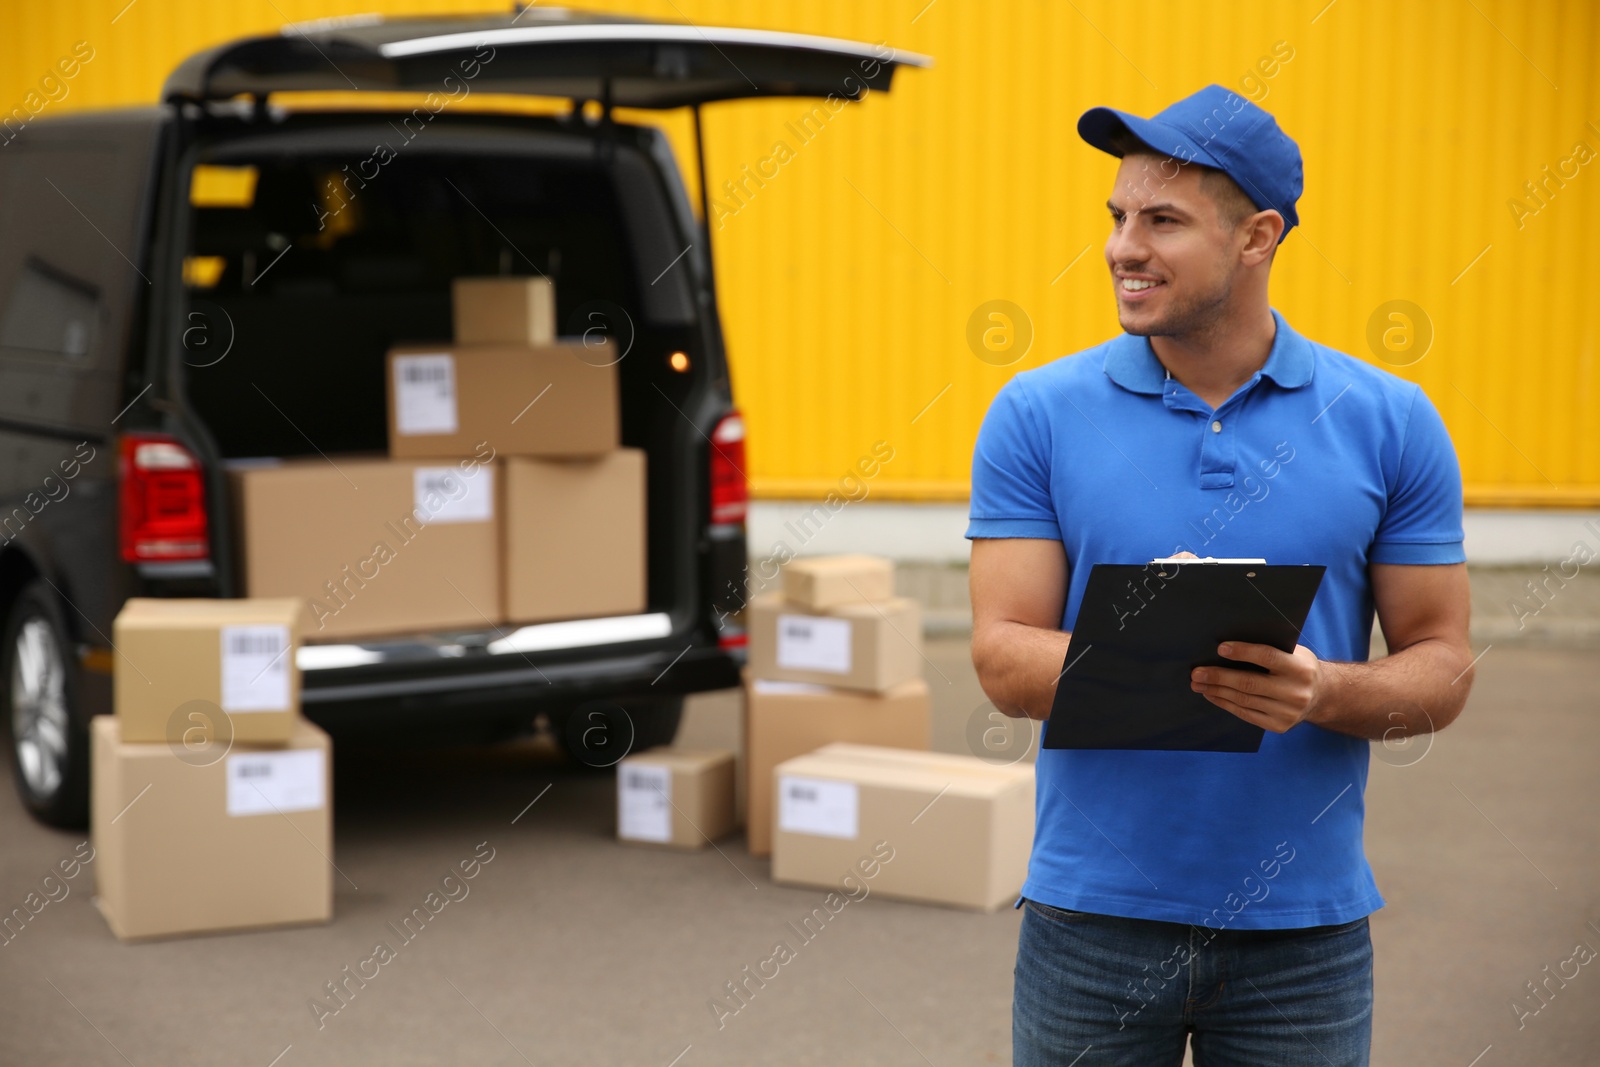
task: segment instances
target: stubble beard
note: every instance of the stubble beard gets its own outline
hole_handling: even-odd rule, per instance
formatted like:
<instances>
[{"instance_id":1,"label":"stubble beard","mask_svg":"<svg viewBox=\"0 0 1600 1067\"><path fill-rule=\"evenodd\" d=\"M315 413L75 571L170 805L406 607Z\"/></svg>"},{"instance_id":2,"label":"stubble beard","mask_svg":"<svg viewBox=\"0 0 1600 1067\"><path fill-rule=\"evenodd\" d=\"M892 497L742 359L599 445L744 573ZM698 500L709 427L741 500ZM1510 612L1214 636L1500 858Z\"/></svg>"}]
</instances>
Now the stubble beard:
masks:
<instances>
[{"instance_id":1,"label":"stubble beard","mask_svg":"<svg viewBox=\"0 0 1600 1067\"><path fill-rule=\"evenodd\" d=\"M1119 299L1119 323L1125 332L1131 335L1148 337L1152 336L1199 339L1216 332L1223 325L1231 295L1231 282L1225 279L1208 294L1193 295L1181 301L1171 302L1160 316L1130 325L1124 315L1124 310Z\"/></svg>"}]
</instances>

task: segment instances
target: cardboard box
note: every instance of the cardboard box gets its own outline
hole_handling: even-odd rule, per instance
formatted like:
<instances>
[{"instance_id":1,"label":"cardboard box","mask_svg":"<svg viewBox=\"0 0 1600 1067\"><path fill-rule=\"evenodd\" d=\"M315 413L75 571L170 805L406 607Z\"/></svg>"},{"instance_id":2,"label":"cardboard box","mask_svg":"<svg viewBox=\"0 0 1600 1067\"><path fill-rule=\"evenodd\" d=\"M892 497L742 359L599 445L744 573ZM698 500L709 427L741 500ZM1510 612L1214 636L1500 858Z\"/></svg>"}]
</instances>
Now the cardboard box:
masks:
<instances>
[{"instance_id":1,"label":"cardboard box","mask_svg":"<svg viewBox=\"0 0 1600 1067\"><path fill-rule=\"evenodd\" d=\"M500 601L500 550L495 465L471 460L434 463L339 456L282 461L260 466L234 466L229 473L235 511L241 575L246 596L258 597L297 596L307 601L300 634L306 642L412 632L485 629L504 621Z\"/></svg>"},{"instance_id":2,"label":"cardboard box","mask_svg":"<svg viewBox=\"0 0 1600 1067\"><path fill-rule=\"evenodd\" d=\"M617 764L618 840L692 849L700 848L732 831L736 825L734 799L734 753L721 750L696 750L661 747L628 756Z\"/></svg>"},{"instance_id":3,"label":"cardboard box","mask_svg":"<svg viewBox=\"0 0 1600 1067\"><path fill-rule=\"evenodd\" d=\"M113 622L114 672L114 707L124 741L142 743L162 742L191 747L215 742L284 743L291 738L300 709L300 674L294 659L305 605L300 599L132 599L128 600Z\"/></svg>"},{"instance_id":4,"label":"cardboard box","mask_svg":"<svg viewBox=\"0 0 1600 1067\"><path fill-rule=\"evenodd\" d=\"M326 733L299 717L286 748L256 749L235 745L227 752L186 757L167 746L124 742L115 716L97 716L92 720L91 826L98 905L116 937L127 940L330 920L333 900L331 746Z\"/></svg>"},{"instance_id":5,"label":"cardboard box","mask_svg":"<svg viewBox=\"0 0 1600 1067\"><path fill-rule=\"evenodd\" d=\"M1035 778L1032 764L997 766L975 757L930 753L913 753L855 745L829 746L779 764L774 773L778 804L774 833L772 875L780 883L828 887L883 841L893 851L871 882L872 891L888 897L991 911L1014 901L1026 877L1034 823Z\"/></svg>"},{"instance_id":6,"label":"cardboard box","mask_svg":"<svg viewBox=\"0 0 1600 1067\"><path fill-rule=\"evenodd\" d=\"M931 694L926 681L919 677L902 683L879 695L814 685L754 678L748 667L743 671L745 760L743 769L747 844L751 855L763 856L771 853L773 825L773 769L783 761L812 751L831 742L845 741L926 751L931 741Z\"/></svg>"},{"instance_id":7,"label":"cardboard box","mask_svg":"<svg viewBox=\"0 0 1600 1067\"><path fill-rule=\"evenodd\" d=\"M586 456L606 453L620 445L618 373L611 343L600 339L593 344L499 345L477 347L409 346L394 349L388 354L389 455L396 458L459 457L486 455Z\"/></svg>"},{"instance_id":8,"label":"cardboard box","mask_svg":"<svg viewBox=\"0 0 1600 1067\"><path fill-rule=\"evenodd\" d=\"M883 692L906 680L921 676L923 664L920 604L912 598L896 597L880 602L842 605L824 612L810 612L792 605L775 589L752 597L746 608L749 666L754 677Z\"/></svg>"},{"instance_id":9,"label":"cardboard box","mask_svg":"<svg viewBox=\"0 0 1600 1067\"><path fill-rule=\"evenodd\" d=\"M844 605L886 601L894 598L894 581L893 562L887 558L856 554L796 558L782 568L784 597L795 607L821 612Z\"/></svg>"},{"instance_id":10,"label":"cardboard box","mask_svg":"<svg viewBox=\"0 0 1600 1067\"><path fill-rule=\"evenodd\" d=\"M545 277L498 277L459 277L452 280L452 298L455 341L462 345L492 344L547 345L556 338L554 285Z\"/></svg>"},{"instance_id":11,"label":"cardboard box","mask_svg":"<svg viewBox=\"0 0 1600 1067\"><path fill-rule=\"evenodd\" d=\"M515 457L502 463L504 534L504 607L508 621L524 623L556 619L644 613L647 603L646 544L646 456L642 449L622 448L606 455L582 460L555 460Z\"/></svg>"}]
</instances>

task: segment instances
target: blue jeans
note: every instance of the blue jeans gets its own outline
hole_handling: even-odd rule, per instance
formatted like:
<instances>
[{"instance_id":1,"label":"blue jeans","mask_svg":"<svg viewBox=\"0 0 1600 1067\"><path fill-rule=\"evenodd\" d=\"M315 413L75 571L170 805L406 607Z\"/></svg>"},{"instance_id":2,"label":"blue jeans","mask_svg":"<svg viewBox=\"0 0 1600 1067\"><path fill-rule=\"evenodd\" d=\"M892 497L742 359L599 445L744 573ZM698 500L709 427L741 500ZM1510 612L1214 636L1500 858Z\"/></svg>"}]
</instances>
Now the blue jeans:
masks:
<instances>
[{"instance_id":1,"label":"blue jeans","mask_svg":"<svg viewBox=\"0 0 1600 1067\"><path fill-rule=\"evenodd\" d=\"M1367 917L1342 924L1279 930L1227 930L1066 910L1026 901L1015 970L1013 1052L1015 1067L1180 1067L1190 1033L1194 1067L1249 1067L1296 1064L1324 1067L1365 1067L1369 1063L1372 1007L1372 950Z\"/></svg>"}]
</instances>

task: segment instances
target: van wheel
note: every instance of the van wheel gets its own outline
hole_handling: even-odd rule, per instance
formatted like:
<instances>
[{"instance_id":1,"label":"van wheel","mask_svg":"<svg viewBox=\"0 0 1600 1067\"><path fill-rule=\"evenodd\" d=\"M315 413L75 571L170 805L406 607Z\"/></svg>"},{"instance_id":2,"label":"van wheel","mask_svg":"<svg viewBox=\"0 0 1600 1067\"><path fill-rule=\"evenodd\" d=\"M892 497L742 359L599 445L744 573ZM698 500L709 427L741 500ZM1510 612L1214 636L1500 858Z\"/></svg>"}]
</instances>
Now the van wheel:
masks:
<instances>
[{"instance_id":1,"label":"van wheel","mask_svg":"<svg viewBox=\"0 0 1600 1067\"><path fill-rule=\"evenodd\" d=\"M0 653L0 700L11 743L7 746L15 784L25 807L41 822L64 828L80 828L87 823L89 792L89 742L87 729L72 713L75 683L69 663L65 630L55 595L45 583L36 579L21 590L6 622Z\"/></svg>"},{"instance_id":2,"label":"van wheel","mask_svg":"<svg viewBox=\"0 0 1600 1067\"><path fill-rule=\"evenodd\" d=\"M578 706L556 723L556 734L568 755L580 764L601 769L611 767L628 754L671 743L675 737L681 720L684 698L679 696L613 701L595 701Z\"/></svg>"},{"instance_id":3,"label":"van wheel","mask_svg":"<svg viewBox=\"0 0 1600 1067\"><path fill-rule=\"evenodd\" d=\"M684 703L682 696L655 699L628 706L633 719L635 732L633 751L642 751L649 748L672 744L680 726Z\"/></svg>"}]
</instances>

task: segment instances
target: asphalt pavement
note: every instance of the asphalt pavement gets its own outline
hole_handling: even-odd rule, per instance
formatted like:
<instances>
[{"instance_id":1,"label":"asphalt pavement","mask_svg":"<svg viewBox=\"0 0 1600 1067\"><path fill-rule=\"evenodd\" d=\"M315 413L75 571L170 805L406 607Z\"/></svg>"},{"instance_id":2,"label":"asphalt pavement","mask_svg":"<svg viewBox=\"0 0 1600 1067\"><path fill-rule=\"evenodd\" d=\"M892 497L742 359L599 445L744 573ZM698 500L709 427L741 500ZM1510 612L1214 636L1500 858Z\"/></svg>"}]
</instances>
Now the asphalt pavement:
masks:
<instances>
[{"instance_id":1,"label":"asphalt pavement","mask_svg":"<svg viewBox=\"0 0 1600 1067\"><path fill-rule=\"evenodd\" d=\"M613 775L576 767L539 739L495 747L424 751L340 746L335 761L335 920L325 925L127 945L116 942L91 902L93 863L0 949L0 1064L55 1065L505 1065L1008 1064L1011 985L1019 912L983 914L869 898L850 904L731 1017L710 1004L822 899L823 891L775 886L737 833L700 852L679 853L615 842ZM1600 920L1600 652L1494 646L1481 657L1473 699L1459 721L1429 741L1373 751L1366 845L1387 905L1371 916L1376 958L1375 1065L1591 1065L1600 1060L1600 960ZM49 869L80 852L85 835L40 828L13 801L9 780L0 799L0 909L20 905ZM962 639L929 642L927 675L935 690L935 748L968 752L969 723L986 710ZM345 1003L329 1012L326 983L342 981L457 862L492 852L476 878L365 984L347 983ZM737 747L740 701L736 690L692 700L680 739L684 744Z\"/></svg>"}]
</instances>

